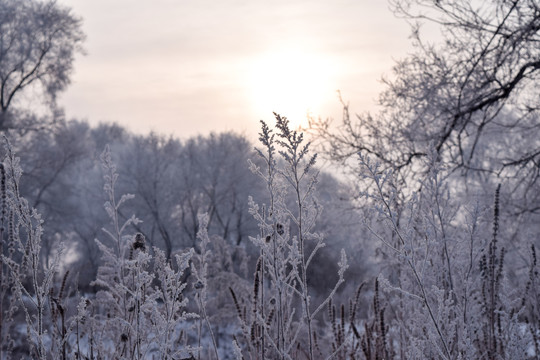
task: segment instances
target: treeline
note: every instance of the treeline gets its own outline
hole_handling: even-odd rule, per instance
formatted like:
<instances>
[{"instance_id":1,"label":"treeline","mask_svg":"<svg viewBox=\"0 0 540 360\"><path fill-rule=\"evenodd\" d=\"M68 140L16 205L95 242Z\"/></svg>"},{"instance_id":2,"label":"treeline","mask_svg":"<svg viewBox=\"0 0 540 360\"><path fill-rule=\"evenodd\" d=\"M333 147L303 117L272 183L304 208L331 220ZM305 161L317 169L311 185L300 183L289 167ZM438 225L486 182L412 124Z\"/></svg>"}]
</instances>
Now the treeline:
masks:
<instances>
[{"instance_id":1,"label":"treeline","mask_svg":"<svg viewBox=\"0 0 540 360\"><path fill-rule=\"evenodd\" d=\"M141 220L132 230L143 234L151 246L156 246L164 250L167 259L186 248L195 246L199 226L197 216L203 213L209 214L208 233L221 237L233 247L241 247L249 252L253 250L249 237L259 233L258 224L248 210L248 196L258 201L266 201L266 185L248 169L248 159L256 161L254 146L246 137L233 133L212 134L182 140L157 134L135 135L117 125L106 123L93 128L84 122L72 121L42 131L29 133L11 140L15 151L20 158L23 175L21 179L21 193L44 218L43 255L44 264L49 264L58 242L64 242L68 248L62 266L71 269L72 275L77 274L78 288L92 291L87 287L95 279L102 255L94 241L103 236L102 228L110 222L103 206L107 198L103 191L103 173L100 162L100 155L107 145L110 149L119 177L116 187L116 195L131 194L135 197L126 202L119 214L125 220L134 215ZM348 210L353 207L345 185L329 174L323 173L320 177L319 191L324 214L317 229L325 232L333 249L355 246L347 234L358 225L358 221ZM321 269L317 282L325 285L328 272ZM334 266L321 264L323 269Z\"/></svg>"},{"instance_id":2,"label":"treeline","mask_svg":"<svg viewBox=\"0 0 540 360\"><path fill-rule=\"evenodd\" d=\"M3 253L0 300L2 346L0 353L7 358L145 358L158 355L173 359L188 355L209 356L199 345L213 338L215 351L231 353L235 334L247 326L260 326L257 317L246 325L245 311L255 270L255 286L268 295L259 306L280 303L276 316L283 339L278 352L288 352L285 342L298 345L304 311L311 308L310 302L327 303L331 296L352 292L370 270L368 245L361 246L360 225L346 186L334 177L317 169L315 157L306 163L309 146L296 132L290 132L290 157L277 158L273 145L268 149L273 155L268 159L244 137L233 133L213 134L184 140L152 134L144 136L135 135L116 125L101 125L94 128L83 122L71 121L37 132L6 136L2 178ZM204 318L208 324L207 330L188 331ZM320 308L310 319L310 323L321 320ZM349 265L343 257L346 253L355 260ZM294 294L302 290L302 302ZM344 285L345 277L351 279L349 287ZM282 127L288 129L286 119Z\"/></svg>"}]
</instances>

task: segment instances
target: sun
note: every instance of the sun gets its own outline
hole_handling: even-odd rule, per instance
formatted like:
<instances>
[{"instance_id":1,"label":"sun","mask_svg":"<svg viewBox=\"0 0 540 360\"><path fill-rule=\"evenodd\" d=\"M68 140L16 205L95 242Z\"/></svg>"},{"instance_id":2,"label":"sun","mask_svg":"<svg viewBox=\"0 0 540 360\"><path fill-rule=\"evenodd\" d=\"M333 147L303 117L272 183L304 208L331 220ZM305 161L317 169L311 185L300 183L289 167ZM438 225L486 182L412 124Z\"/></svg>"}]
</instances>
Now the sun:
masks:
<instances>
[{"instance_id":1,"label":"sun","mask_svg":"<svg viewBox=\"0 0 540 360\"><path fill-rule=\"evenodd\" d=\"M308 114L320 114L321 105L330 97L335 98L335 89L332 85L334 67L331 60L322 54L312 53L295 49L288 49L268 52L257 57L253 61L247 75L247 79L251 104L256 112L265 118L274 112L287 117L294 128L307 125Z\"/></svg>"}]
</instances>

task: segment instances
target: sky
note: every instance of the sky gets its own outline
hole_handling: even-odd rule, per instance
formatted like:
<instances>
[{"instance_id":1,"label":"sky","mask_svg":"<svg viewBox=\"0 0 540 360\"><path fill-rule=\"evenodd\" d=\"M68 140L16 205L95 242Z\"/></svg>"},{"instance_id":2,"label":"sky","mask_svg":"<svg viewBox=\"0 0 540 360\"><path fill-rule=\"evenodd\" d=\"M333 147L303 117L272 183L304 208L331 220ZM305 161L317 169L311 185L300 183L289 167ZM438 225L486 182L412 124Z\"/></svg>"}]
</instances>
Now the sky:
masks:
<instances>
[{"instance_id":1,"label":"sky","mask_svg":"<svg viewBox=\"0 0 540 360\"><path fill-rule=\"evenodd\" d=\"M381 80L383 75L390 76L393 62L410 52L409 29L406 21L394 17L385 0L161 0L58 0L60 4L70 7L75 14L83 18L83 29L87 37L84 46L86 54L76 56L71 84L58 100L68 118L86 120L93 124L101 122L115 122L141 134L153 131L185 138L194 135L233 130L251 137L257 134L260 119L272 122L274 111L288 117L294 126L305 125L307 113L315 117L340 119L342 111L337 90L355 113L375 110L376 99L383 87Z\"/></svg>"}]
</instances>

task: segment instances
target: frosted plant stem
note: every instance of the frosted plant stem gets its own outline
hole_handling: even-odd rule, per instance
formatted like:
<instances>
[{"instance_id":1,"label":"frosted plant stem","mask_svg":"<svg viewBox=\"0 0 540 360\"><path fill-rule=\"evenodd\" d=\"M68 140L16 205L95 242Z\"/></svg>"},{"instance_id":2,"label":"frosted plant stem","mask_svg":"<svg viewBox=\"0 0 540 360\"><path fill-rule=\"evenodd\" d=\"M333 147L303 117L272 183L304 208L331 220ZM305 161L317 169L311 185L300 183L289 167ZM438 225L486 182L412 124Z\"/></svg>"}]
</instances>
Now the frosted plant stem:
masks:
<instances>
[{"instance_id":1,"label":"frosted plant stem","mask_svg":"<svg viewBox=\"0 0 540 360\"><path fill-rule=\"evenodd\" d=\"M429 315L436 329L438 335L443 345L447 359L450 360L451 356L444 337L442 333L438 322L435 317L430 304L428 300L427 294L423 283L417 271L415 266L410 259L411 258L406 257L408 266L410 267L413 272L415 279L419 286L421 290L422 294L422 299L428 310ZM389 218L391 222L394 230L400 239L403 244L405 244L405 241L397 227L397 225L392 217ZM384 203L387 208L390 209L388 203L383 200Z\"/></svg>"},{"instance_id":2,"label":"frosted plant stem","mask_svg":"<svg viewBox=\"0 0 540 360\"><path fill-rule=\"evenodd\" d=\"M201 345L202 327L202 320L203 319L199 318L198 333L198 338L197 359L200 360L201 358ZM200 304L199 305L200 307Z\"/></svg>"},{"instance_id":3,"label":"frosted plant stem","mask_svg":"<svg viewBox=\"0 0 540 360\"><path fill-rule=\"evenodd\" d=\"M199 307L203 315L203 318L206 323L207 326L213 343L214 352L217 360L219 360L219 355L217 349L217 344L214 333L213 331L207 315L205 307L203 304L200 294L198 294ZM199 358L200 356L200 331L199 333Z\"/></svg>"},{"instance_id":4,"label":"frosted plant stem","mask_svg":"<svg viewBox=\"0 0 540 360\"><path fill-rule=\"evenodd\" d=\"M32 273L32 286L34 290L36 298L37 318L38 324L37 328L38 344L38 348L37 350L39 358L45 360L45 347L43 341L43 296L38 279L39 254L38 249L35 249L34 239L34 235L32 227L32 221L27 209L23 209L22 200L20 196L18 184L14 173L13 166L11 166L11 177L13 184L14 195L18 206L19 215L23 221L23 223L27 230L27 240L30 250L29 256L31 257ZM8 146L8 150L10 159L13 159L14 157L11 151L11 147ZM26 290L19 280L19 285L25 292Z\"/></svg>"},{"instance_id":5,"label":"frosted plant stem","mask_svg":"<svg viewBox=\"0 0 540 360\"><path fill-rule=\"evenodd\" d=\"M279 350L279 353L283 355L284 348L285 344L284 333L283 310L282 287L281 279L279 276L277 265L277 257L276 252L277 254L276 244L277 238L275 238L273 242L273 259L274 275L278 283L277 289L278 291L278 309L277 313L278 319L278 342L277 346ZM282 360L284 356L282 355ZM274 231L275 234L275 228Z\"/></svg>"},{"instance_id":6,"label":"frosted plant stem","mask_svg":"<svg viewBox=\"0 0 540 360\"><path fill-rule=\"evenodd\" d=\"M435 175L435 201L437 213L437 217L439 221L441 229L441 234L443 241L443 245L446 262L448 270L448 278L450 286L450 291L454 292L453 278L452 276L451 263L450 256L448 251L447 238L445 227L443 219L441 212L441 207L439 199L439 194L438 190L439 186L439 182L437 180L437 175Z\"/></svg>"},{"instance_id":7,"label":"frosted plant stem","mask_svg":"<svg viewBox=\"0 0 540 360\"><path fill-rule=\"evenodd\" d=\"M263 318L261 329L262 327L261 344L262 342L261 357L263 360L265 357L265 348L266 326L265 321L264 290L264 248L261 248L261 259L263 263L262 262L261 271L260 281L261 293L261 314L262 320Z\"/></svg>"},{"instance_id":8,"label":"frosted plant stem","mask_svg":"<svg viewBox=\"0 0 540 360\"><path fill-rule=\"evenodd\" d=\"M3 300L4 280L4 276L3 269L4 265L2 256L3 256L4 243L3 239L4 231L3 215L2 218L2 223L0 229L0 343L2 342L3 328ZM3 359L3 345L0 345L0 359ZM3 203L2 206L6 206ZM3 164L2 169L3 171Z\"/></svg>"},{"instance_id":9,"label":"frosted plant stem","mask_svg":"<svg viewBox=\"0 0 540 360\"><path fill-rule=\"evenodd\" d=\"M3 162L0 162L0 179L1 183L0 187L1 207L0 241L0 360L3 359L3 346L1 345L3 338L3 314L4 284L4 262L3 258L4 250L4 236L5 216L7 212L7 208L6 179L5 168Z\"/></svg>"},{"instance_id":10,"label":"frosted plant stem","mask_svg":"<svg viewBox=\"0 0 540 360\"><path fill-rule=\"evenodd\" d=\"M445 339L442 333L438 322L435 317L427 296L427 294L423 283L418 273L414 264L408 256L404 256L408 265L412 271L416 281L420 288L422 293L422 299L428 311L430 318L436 329L438 335L443 345L446 358L450 360L451 356ZM373 171L372 167L364 162L365 167L367 168L375 182L380 200L384 206L387 213L387 218L390 222L402 245L406 245L406 242L401 233L395 221L389 204L385 198L378 175Z\"/></svg>"},{"instance_id":11,"label":"frosted plant stem","mask_svg":"<svg viewBox=\"0 0 540 360\"><path fill-rule=\"evenodd\" d=\"M304 239L302 231L302 216L303 208L300 195L299 182L296 169L295 167L296 195L297 193L298 209L299 213L298 222L298 227L301 259L302 273L302 295L305 308L306 315L306 319L308 330L309 348L309 352L310 360L313 359L312 329L311 322L311 317L309 305L309 298L307 282L307 270L305 257L305 253Z\"/></svg>"}]
</instances>

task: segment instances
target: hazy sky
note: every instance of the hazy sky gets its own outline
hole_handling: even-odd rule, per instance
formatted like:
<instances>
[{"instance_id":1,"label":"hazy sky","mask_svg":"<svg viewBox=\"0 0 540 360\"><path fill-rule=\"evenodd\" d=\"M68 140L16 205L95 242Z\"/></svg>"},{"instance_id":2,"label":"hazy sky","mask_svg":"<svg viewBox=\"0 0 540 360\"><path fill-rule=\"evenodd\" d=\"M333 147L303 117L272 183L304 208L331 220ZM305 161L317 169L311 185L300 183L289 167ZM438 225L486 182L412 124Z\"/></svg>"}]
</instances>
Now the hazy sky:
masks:
<instances>
[{"instance_id":1,"label":"hazy sky","mask_svg":"<svg viewBox=\"0 0 540 360\"><path fill-rule=\"evenodd\" d=\"M375 100L382 87L380 81L382 74L391 74L392 60L404 56L410 47L408 25L391 13L385 0L164 0L58 0L84 19L83 29L87 35L85 46L87 55L77 57L71 85L60 99L68 118L86 119L92 123L115 121L141 134L153 130L183 137L212 131L235 130L252 137L258 130L258 119L272 120L272 110L281 113L296 123L303 121L308 110L315 116L340 118L341 110L336 91L340 90L354 112L373 109Z\"/></svg>"}]
</instances>

